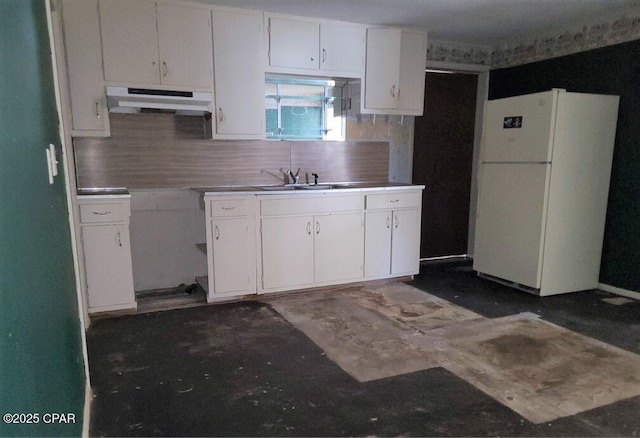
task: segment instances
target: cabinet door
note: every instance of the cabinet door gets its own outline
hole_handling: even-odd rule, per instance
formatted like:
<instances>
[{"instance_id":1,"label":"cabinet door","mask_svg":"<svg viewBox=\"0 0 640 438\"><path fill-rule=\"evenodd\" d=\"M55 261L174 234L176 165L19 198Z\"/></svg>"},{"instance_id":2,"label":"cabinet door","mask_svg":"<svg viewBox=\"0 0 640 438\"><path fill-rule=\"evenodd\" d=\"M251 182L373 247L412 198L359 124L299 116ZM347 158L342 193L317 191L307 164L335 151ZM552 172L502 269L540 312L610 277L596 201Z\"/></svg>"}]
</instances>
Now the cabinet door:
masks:
<instances>
[{"instance_id":1,"label":"cabinet door","mask_svg":"<svg viewBox=\"0 0 640 438\"><path fill-rule=\"evenodd\" d=\"M314 280L314 268L313 217L309 216L301 217L283 217L263 218L261 223L262 245L262 261L263 289L288 288L302 287L312 284Z\"/></svg>"},{"instance_id":2,"label":"cabinet door","mask_svg":"<svg viewBox=\"0 0 640 438\"><path fill-rule=\"evenodd\" d=\"M420 230L420 219L418 209L403 210L393 211L392 237L391 254L391 274L395 275L406 274L417 274L419 270Z\"/></svg>"},{"instance_id":3,"label":"cabinet door","mask_svg":"<svg viewBox=\"0 0 640 438\"><path fill-rule=\"evenodd\" d=\"M416 112L422 115L424 107L425 73L427 45L427 38L425 33L409 31L402 31L401 42L400 71L400 83L397 91L398 99L398 109L404 111Z\"/></svg>"},{"instance_id":4,"label":"cabinet door","mask_svg":"<svg viewBox=\"0 0 640 438\"><path fill-rule=\"evenodd\" d=\"M213 10L213 27L214 73L216 114L214 125L216 134L257 136L264 137L264 67L262 54L262 18L260 14Z\"/></svg>"},{"instance_id":5,"label":"cabinet door","mask_svg":"<svg viewBox=\"0 0 640 438\"><path fill-rule=\"evenodd\" d=\"M158 3L157 8L157 21L161 84L166 85L211 88L213 64L212 57L212 40L210 11L205 9Z\"/></svg>"},{"instance_id":6,"label":"cabinet door","mask_svg":"<svg viewBox=\"0 0 640 438\"><path fill-rule=\"evenodd\" d=\"M320 69L328 71L362 73L364 67L365 45L365 30L363 27L338 24L323 24L320 25Z\"/></svg>"},{"instance_id":7,"label":"cabinet door","mask_svg":"<svg viewBox=\"0 0 640 438\"><path fill-rule=\"evenodd\" d=\"M269 20L269 58L270 66L277 67L284 67L300 69L318 70L319 66L319 22L303 21L271 17Z\"/></svg>"},{"instance_id":8,"label":"cabinet door","mask_svg":"<svg viewBox=\"0 0 640 438\"><path fill-rule=\"evenodd\" d=\"M363 278L364 252L364 213L347 213L318 216L314 216L315 252L315 282L320 283L325 282Z\"/></svg>"},{"instance_id":9,"label":"cabinet door","mask_svg":"<svg viewBox=\"0 0 640 438\"><path fill-rule=\"evenodd\" d=\"M367 29L366 65L364 87L364 107L370 109L394 109L397 105L397 94L400 76L400 53L401 33L400 29Z\"/></svg>"},{"instance_id":10,"label":"cabinet door","mask_svg":"<svg viewBox=\"0 0 640 438\"><path fill-rule=\"evenodd\" d=\"M214 288L213 293L218 294L247 291L251 283L250 271L251 267L250 259L248 223L246 217L240 218L218 218L211 221L213 241L213 260Z\"/></svg>"},{"instance_id":11,"label":"cabinet door","mask_svg":"<svg viewBox=\"0 0 640 438\"><path fill-rule=\"evenodd\" d=\"M108 119L105 106L106 102L104 96L102 64L102 54L100 36L100 30L97 0L65 0L62 5L65 47L70 98L71 102L72 130L74 135L88 135L92 132L96 135L108 136Z\"/></svg>"},{"instance_id":12,"label":"cabinet door","mask_svg":"<svg viewBox=\"0 0 640 438\"><path fill-rule=\"evenodd\" d=\"M365 232L365 255L364 274L366 278L388 276L391 269L391 241L392 211L376 211L366 213Z\"/></svg>"},{"instance_id":13,"label":"cabinet door","mask_svg":"<svg viewBox=\"0 0 640 438\"><path fill-rule=\"evenodd\" d=\"M120 82L150 84L160 84L160 78L158 44L156 25L156 6L153 2L137 0L100 0L100 14L105 80L109 81Z\"/></svg>"},{"instance_id":14,"label":"cabinet door","mask_svg":"<svg viewBox=\"0 0 640 438\"><path fill-rule=\"evenodd\" d=\"M132 266L129 233L126 224L116 225L82 226L82 234L88 294L88 304L90 309L127 304L135 305L135 297L133 287Z\"/></svg>"}]
</instances>

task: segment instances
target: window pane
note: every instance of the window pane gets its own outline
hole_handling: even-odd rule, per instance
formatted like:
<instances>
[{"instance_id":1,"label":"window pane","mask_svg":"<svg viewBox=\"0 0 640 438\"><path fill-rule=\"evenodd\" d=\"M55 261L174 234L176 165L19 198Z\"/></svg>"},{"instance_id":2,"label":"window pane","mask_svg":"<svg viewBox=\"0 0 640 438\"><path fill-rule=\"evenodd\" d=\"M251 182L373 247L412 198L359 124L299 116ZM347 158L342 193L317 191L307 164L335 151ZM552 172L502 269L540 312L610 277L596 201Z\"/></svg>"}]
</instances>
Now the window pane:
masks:
<instances>
[{"instance_id":1,"label":"window pane","mask_svg":"<svg viewBox=\"0 0 640 438\"><path fill-rule=\"evenodd\" d=\"M278 134L278 116L277 112L278 112L277 108L266 108L266 118L265 122L266 124L266 128L267 138L272 138Z\"/></svg>"},{"instance_id":2,"label":"window pane","mask_svg":"<svg viewBox=\"0 0 640 438\"><path fill-rule=\"evenodd\" d=\"M336 86L335 81L331 79L273 75L266 75L265 106L266 130L267 138L276 139L343 139L343 119L341 111L341 85ZM337 112L333 106L337 106Z\"/></svg>"},{"instance_id":3,"label":"window pane","mask_svg":"<svg viewBox=\"0 0 640 438\"><path fill-rule=\"evenodd\" d=\"M281 110L282 120L282 136L290 138L305 138L322 139L322 107L317 105L306 105L299 104L294 106L282 106Z\"/></svg>"}]
</instances>

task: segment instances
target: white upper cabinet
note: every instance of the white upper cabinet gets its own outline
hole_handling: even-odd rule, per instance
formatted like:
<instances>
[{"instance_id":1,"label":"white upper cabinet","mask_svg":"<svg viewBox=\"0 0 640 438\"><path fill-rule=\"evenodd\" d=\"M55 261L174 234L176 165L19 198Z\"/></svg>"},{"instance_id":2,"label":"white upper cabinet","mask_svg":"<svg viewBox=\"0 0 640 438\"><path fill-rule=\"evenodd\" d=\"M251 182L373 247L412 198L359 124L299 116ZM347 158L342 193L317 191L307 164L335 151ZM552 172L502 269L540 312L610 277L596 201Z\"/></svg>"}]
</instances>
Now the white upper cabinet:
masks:
<instances>
[{"instance_id":1,"label":"white upper cabinet","mask_svg":"<svg viewBox=\"0 0 640 438\"><path fill-rule=\"evenodd\" d=\"M212 62L211 21L209 10L198 8L164 4L158 3L157 8L158 37L161 83L165 85L211 88L212 84Z\"/></svg>"},{"instance_id":2,"label":"white upper cabinet","mask_svg":"<svg viewBox=\"0 0 640 438\"><path fill-rule=\"evenodd\" d=\"M423 115L425 83L425 74L427 50L427 37L425 33L409 31L402 31L401 40L400 63L400 80L397 94L398 98L398 109L402 111L417 115Z\"/></svg>"},{"instance_id":3,"label":"white upper cabinet","mask_svg":"<svg viewBox=\"0 0 640 438\"><path fill-rule=\"evenodd\" d=\"M72 136L109 136L109 122L104 94L102 71L102 56L99 26L98 4L96 0L65 0L62 4L62 18L64 29L64 41L71 111Z\"/></svg>"},{"instance_id":4,"label":"white upper cabinet","mask_svg":"<svg viewBox=\"0 0 640 438\"><path fill-rule=\"evenodd\" d=\"M366 33L364 28L358 25L327 23L320 23L320 70L336 72L352 72L350 73L361 75L364 68L365 46L365 37Z\"/></svg>"},{"instance_id":5,"label":"white upper cabinet","mask_svg":"<svg viewBox=\"0 0 640 438\"><path fill-rule=\"evenodd\" d=\"M364 109L395 109L397 105L397 94L400 76L400 53L401 33L400 29L367 29L367 51L364 88Z\"/></svg>"},{"instance_id":6,"label":"white upper cabinet","mask_svg":"<svg viewBox=\"0 0 640 438\"><path fill-rule=\"evenodd\" d=\"M273 17L269 17L269 64L273 67L280 67L296 69L318 70L319 60L319 23L312 21L305 21L294 19L288 19Z\"/></svg>"},{"instance_id":7,"label":"white upper cabinet","mask_svg":"<svg viewBox=\"0 0 640 438\"><path fill-rule=\"evenodd\" d=\"M268 40L269 48L268 57L269 71L280 73L309 74L319 74L342 77L361 77L364 65L365 41L365 27L357 24L325 22L311 18L271 16L267 16L268 24Z\"/></svg>"},{"instance_id":8,"label":"white upper cabinet","mask_svg":"<svg viewBox=\"0 0 640 438\"><path fill-rule=\"evenodd\" d=\"M220 138L233 138L237 137L248 138L261 138L265 137L264 124L264 86L264 66L262 54L263 46L263 19L261 13L213 9L214 90L215 108L213 122L213 136Z\"/></svg>"},{"instance_id":9,"label":"white upper cabinet","mask_svg":"<svg viewBox=\"0 0 640 438\"><path fill-rule=\"evenodd\" d=\"M424 87L427 41L426 33L410 30L387 28L368 28L367 32L366 55L366 63L361 104L361 112L367 114L396 114L423 115Z\"/></svg>"},{"instance_id":10,"label":"white upper cabinet","mask_svg":"<svg viewBox=\"0 0 640 438\"><path fill-rule=\"evenodd\" d=\"M192 88L203 88L210 89L212 85L212 67L211 25L209 9L165 4L142 0L100 0L100 17L104 64L104 76L106 81L132 84L165 85Z\"/></svg>"},{"instance_id":11,"label":"white upper cabinet","mask_svg":"<svg viewBox=\"0 0 640 438\"><path fill-rule=\"evenodd\" d=\"M160 82L158 59L158 48L156 24L156 5L152 2L133 0L100 0L100 18L103 48L104 70L104 76L106 81L155 84Z\"/></svg>"}]
</instances>

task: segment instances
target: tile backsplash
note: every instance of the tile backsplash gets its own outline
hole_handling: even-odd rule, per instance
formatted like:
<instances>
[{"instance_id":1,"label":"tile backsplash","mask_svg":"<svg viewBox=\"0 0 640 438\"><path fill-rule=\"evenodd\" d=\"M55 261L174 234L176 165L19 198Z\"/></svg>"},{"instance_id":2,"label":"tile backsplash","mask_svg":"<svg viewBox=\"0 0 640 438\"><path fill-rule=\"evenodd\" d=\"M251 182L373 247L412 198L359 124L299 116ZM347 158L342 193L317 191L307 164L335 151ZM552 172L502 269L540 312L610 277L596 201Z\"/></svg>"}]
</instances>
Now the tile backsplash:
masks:
<instances>
[{"instance_id":1,"label":"tile backsplash","mask_svg":"<svg viewBox=\"0 0 640 438\"><path fill-rule=\"evenodd\" d=\"M301 168L301 174L319 172L321 181L387 181L389 177L389 141L354 141L338 142L245 140L247 141L206 140L205 120L199 117L183 117L166 114L110 114L111 138L74 138L74 150L78 188L84 187L173 188L206 186L282 184L287 170Z\"/></svg>"}]
</instances>

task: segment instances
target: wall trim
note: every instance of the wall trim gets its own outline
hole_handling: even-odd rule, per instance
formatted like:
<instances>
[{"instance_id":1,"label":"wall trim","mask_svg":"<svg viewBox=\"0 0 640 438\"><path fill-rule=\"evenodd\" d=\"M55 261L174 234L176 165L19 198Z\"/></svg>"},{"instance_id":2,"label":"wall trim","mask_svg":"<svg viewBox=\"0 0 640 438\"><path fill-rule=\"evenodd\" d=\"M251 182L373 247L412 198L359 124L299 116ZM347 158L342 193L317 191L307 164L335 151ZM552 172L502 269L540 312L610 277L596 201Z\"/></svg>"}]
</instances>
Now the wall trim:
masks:
<instances>
[{"instance_id":1,"label":"wall trim","mask_svg":"<svg viewBox=\"0 0 640 438\"><path fill-rule=\"evenodd\" d=\"M505 68L540 61L618 44L635 40L640 38L640 7L634 7L621 12L620 11L601 16L597 19L578 23L567 24L564 28L530 35L518 40L508 39L504 42L493 47L489 63L492 69Z\"/></svg>"},{"instance_id":2,"label":"wall trim","mask_svg":"<svg viewBox=\"0 0 640 438\"><path fill-rule=\"evenodd\" d=\"M61 77L65 77L66 71L60 72L56 45L62 41L59 10L56 0L45 0L45 6L47 13L47 22L52 69L57 114L59 119L59 132L62 163L64 171L67 210L75 277L78 318L82 351L85 386L85 392L83 412L82 437L89 437L89 421L91 402L91 390L88 355L86 332L88 319L82 292L77 238L76 233L76 223L73 211L73 194L75 190L75 175L73 167L73 159L70 159L67 145L72 141L68 135L67 120L63 111L63 84ZM73 180L70 175L74 175Z\"/></svg>"},{"instance_id":3,"label":"wall trim","mask_svg":"<svg viewBox=\"0 0 640 438\"><path fill-rule=\"evenodd\" d=\"M632 291L601 283L598 284L598 289L618 295L638 300L640 300L640 292Z\"/></svg>"},{"instance_id":4,"label":"wall trim","mask_svg":"<svg viewBox=\"0 0 640 438\"><path fill-rule=\"evenodd\" d=\"M427 60L426 65L426 69L449 70L462 73L476 73L485 72L491 70L489 65L472 64L458 63L445 61Z\"/></svg>"},{"instance_id":5,"label":"wall trim","mask_svg":"<svg viewBox=\"0 0 640 438\"><path fill-rule=\"evenodd\" d=\"M90 420L91 408L92 392L90 383L87 378L85 385L85 389L84 406L83 414L82 437L87 438L90 436Z\"/></svg>"},{"instance_id":6,"label":"wall trim","mask_svg":"<svg viewBox=\"0 0 640 438\"><path fill-rule=\"evenodd\" d=\"M451 42L434 39L428 39L427 61L444 61L458 64L479 65L483 65L488 66L491 61L491 55L494 49L490 46Z\"/></svg>"}]
</instances>

